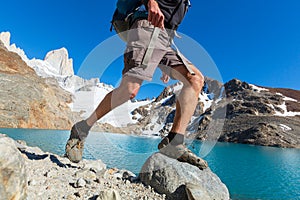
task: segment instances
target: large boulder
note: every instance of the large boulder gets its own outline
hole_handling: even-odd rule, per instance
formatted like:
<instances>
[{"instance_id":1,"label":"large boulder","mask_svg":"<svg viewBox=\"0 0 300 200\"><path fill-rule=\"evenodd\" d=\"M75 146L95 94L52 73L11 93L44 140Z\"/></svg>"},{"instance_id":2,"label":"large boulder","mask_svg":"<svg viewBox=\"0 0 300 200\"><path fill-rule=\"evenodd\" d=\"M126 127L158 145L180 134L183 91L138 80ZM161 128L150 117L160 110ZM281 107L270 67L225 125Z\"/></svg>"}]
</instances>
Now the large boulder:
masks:
<instances>
[{"instance_id":1,"label":"large boulder","mask_svg":"<svg viewBox=\"0 0 300 200\"><path fill-rule=\"evenodd\" d=\"M168 199L177 200L198 200L203 199L208 200L212 199L217 200L224 200L229 199L229 193L227 188L221 181L217 175L216 175L208 168L204 170L199 170L198 168L187 163L180 162L174 159L168 157L160 153L156 153L149 157L143 166L139 175L141 180L145 185L149 185L154 188L157 192L162 193L166 195Z\"/></svg>"},{"instance_id":2,"label":"large boulder","mask_svg":"<svg viewBox=\"0 0 300 200\"><path fill-rule=\"evenodd\" d=\"M27 184L27 180L25 168L25 163L23 158L21 154L15 145L15 141L5 136L0 134L0 191L0 200L19 200L26 199Z\"/></svg>"}]
</instances>

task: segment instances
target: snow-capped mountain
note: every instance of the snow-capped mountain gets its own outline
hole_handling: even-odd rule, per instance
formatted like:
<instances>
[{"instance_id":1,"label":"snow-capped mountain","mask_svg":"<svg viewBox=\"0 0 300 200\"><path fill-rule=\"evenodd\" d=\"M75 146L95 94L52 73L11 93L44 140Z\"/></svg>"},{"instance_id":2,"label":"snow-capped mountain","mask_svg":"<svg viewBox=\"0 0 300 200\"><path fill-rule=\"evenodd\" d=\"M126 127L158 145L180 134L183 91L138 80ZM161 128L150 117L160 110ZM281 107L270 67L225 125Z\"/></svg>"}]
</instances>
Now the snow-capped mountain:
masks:
<instances>
[{"instance_id":1,"label":"snow-capped mountain","mask_svg":"<svg viewBox=\"0 0 300 200\"><path fill-rule=\"evenodd\" d=\"M268 88L246 83L236 79L234 79L224 84L224 96L215 106L211 107L209 111L203 114L203 118L199 124L197 137L202 140L218 139L223 142L231 142L252 144L269 146L286 147L293 147L300 148L300 91L290 89L274 88ZM215 127L219 127L218 131Z\"/></svg>"},{"instance_id":2,"label":"snow-capped mountain","mask_svg":"<svg viewBox=\"0 0 300 200\"><path fill-rule=\"evenodd\" d=\"M73 102L69 104L71 109L76 112L83 112L83 117L87 117L98 104L101 99L109 92L113 89L113 87L104 83L100 83L99 78L95 78L88 80L82 78L74 74L73 65L73 60L69 57L67 49L63 48L55 50L48 52L43 60L34 58L33 59L29 59L21 48L17 47L16 44L10 44L10 38L11 36L9 32L2 32L0 35L0 40L7 49L12 52L17 53L28 66L34 69L38 76L45 78L52 78L56 79L60 87L69 92L73 94Z\"/></svg>"}]
</instances>

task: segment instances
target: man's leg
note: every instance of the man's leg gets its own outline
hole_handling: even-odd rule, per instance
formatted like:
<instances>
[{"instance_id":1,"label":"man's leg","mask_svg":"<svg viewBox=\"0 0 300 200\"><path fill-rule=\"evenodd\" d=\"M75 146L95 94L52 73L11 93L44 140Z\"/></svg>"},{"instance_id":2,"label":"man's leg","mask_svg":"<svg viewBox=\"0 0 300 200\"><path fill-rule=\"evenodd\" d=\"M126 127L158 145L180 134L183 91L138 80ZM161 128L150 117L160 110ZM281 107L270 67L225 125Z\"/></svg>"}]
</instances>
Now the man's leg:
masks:
<instances>
[{"instance_id":1,"label":"man's leg","mask_svg":"<svg viewBox=\"0 0 300 200\"><path fill-rule=\"evenodd\" d=\"M201 72L195 67L192 68L196 75L191 75L186 68L182 65L179 66L174 67L172 73L173 78L177 79L183 83L182 89L177 99L176 104L176 111L172 129L171 128L171 132L173 132L185 135L185 132L193 114L198 103L198 98L204 84L204 78Z\"/></svg>"},{"instance_id":2,"label":"man's leg","mask_svg":"<svg viewBox=\"0 0 300 200\"><path fill-rule=\"evenodd\" d=\"M183 145L184 141L185 132L189 122L194 112L198 102L198 98L204 84L204 78L200 71L195 67L193 65L192 69L195 73L195 75L191 75L183 64L178 66L174 67L173 66L172 77L182 82L183 86L181 91L177 99L176 104L176 110L172 128L170 133L162 140L158 147L161 152L180 161L189 163L196 166L200 169L204 169L208 166L206 161L197 156L193 153L186 147Z\"/></svg>"},{"instance_id":3,"label":"man's leg","mask_svg":"<svg viewBox=\"0 0 300 200\"><path fill-rule=\"evenodd\" d=\"M106 95L105 97L100 103L96 109L87 120L86 119L88 125L91 126L109 112L113 109L121 105L129 100L134 98L138 92L140 87L142 83L142 80L132 77L128 76L124 76L119 87L115 89Z\"/></svg>"},{"instance_id":4,"label":"man's leg","mask_svg":"<svg viewBox=\"0 0 300 200\"><path fill-rule=\"evenodd\" d=\"M135 97L142 83L142 80L132 77L128 76L124 76L119 87L115 89L111 92L107 94L103 100L100 103L96 109L87 120L80 121L73 125L70 137L66 145L66 156L73 162L79 162L82 158L83 151L85 138L86 138L88 134L90 129L94 124L94 123L105 115L113 109Z\"/></svg>"}]
</instances>

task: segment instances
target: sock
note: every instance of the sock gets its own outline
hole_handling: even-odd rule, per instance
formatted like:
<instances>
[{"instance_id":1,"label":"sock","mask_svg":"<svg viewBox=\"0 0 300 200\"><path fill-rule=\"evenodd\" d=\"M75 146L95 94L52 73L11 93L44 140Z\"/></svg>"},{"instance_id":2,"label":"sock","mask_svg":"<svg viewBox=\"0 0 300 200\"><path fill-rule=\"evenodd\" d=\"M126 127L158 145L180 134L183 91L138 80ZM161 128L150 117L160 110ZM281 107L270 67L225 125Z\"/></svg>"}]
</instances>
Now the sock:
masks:
<instances>
[{"instance_id":1,"label":"sock","mask_svg":"<svg viewBox=\"0 0 300 200\"><path fill-rule=\"evenodd\" d=\"M79 135L80 138L86 138L90 129L91 129L91 126L88 125L86 121L87 120L83 120L77 123L76 124L76 128L80 130Z\"/></svg>"},{"instance_id":2,"label":"sock","mask_svg":"<svg viewBox=\"0 0 300 200\"><path fill-rule=\"evenodd\" d=\"M87 120L83 120L79 122L78 122L77 126L84 132L89 132L89 131L91 128L92 127L88 125L86 121Z\"/></svg>"},{"instance_id":3,"label":"sock","mask_svg":"<svg viewBox=\"0 0 300 200\"><path fill-rule=\"evenodd\" d=\"M173 132L171 132L166 136L168 137L171 144L172 145L177 146L175 145L183 144L184 142L184 135L182 134L177 133Z\"/></svg>"}]
</instances>

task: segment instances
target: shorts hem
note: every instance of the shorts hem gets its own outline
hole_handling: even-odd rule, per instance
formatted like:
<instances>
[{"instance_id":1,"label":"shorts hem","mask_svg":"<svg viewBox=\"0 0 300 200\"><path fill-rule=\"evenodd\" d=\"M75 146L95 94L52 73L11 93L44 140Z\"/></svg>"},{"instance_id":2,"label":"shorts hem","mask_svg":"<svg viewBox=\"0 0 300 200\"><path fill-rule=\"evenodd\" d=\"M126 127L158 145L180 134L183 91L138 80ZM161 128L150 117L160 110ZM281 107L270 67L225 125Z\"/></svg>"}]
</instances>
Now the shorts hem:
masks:
<instances>
[{"instance_id":1,"label":"shorts hem","mask_svg":"<svg viewBox=\"0 0 300 200\"><path fill-rule=\"evenodd\" d=\"M128 73L123 74L123 77L127 76L140 79L140 80L147 81L152 81L152 77L147 77L140 75L127 72Z\"/></svg>"}]
</instances>

